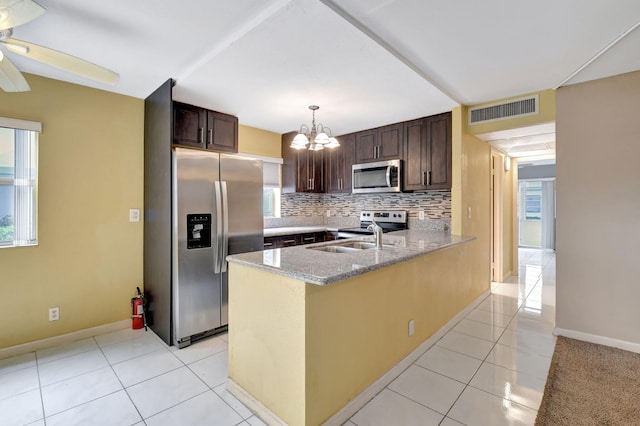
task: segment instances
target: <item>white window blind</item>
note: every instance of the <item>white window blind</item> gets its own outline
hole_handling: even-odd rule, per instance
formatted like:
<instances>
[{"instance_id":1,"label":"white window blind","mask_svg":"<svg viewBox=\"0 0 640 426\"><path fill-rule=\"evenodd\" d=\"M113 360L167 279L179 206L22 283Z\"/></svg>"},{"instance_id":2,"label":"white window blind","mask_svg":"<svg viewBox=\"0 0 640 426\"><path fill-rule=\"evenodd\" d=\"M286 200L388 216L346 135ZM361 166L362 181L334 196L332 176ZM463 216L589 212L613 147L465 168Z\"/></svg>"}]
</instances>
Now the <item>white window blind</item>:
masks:
<instances>
[{"instance_id":1,"label":"white window blind","mask_svg":"<svg viewBox=\"0 0 640 426\"><path fill-rule=\"evenodd\" d=\"M266 161L263 161L263 187L268 188L280 188L280 164Z\"/></svg>"},{"instance_id":2,"label":"white window blind","mask_svg":"<svg viewBox=\"0 0 640 426\"><path fill-rule=\"evenodd\" d=\"M8 247L37 245L37 185L38 131L41 127L40 123L0 118L0 247Z\"/></svg>"}]
</instances>

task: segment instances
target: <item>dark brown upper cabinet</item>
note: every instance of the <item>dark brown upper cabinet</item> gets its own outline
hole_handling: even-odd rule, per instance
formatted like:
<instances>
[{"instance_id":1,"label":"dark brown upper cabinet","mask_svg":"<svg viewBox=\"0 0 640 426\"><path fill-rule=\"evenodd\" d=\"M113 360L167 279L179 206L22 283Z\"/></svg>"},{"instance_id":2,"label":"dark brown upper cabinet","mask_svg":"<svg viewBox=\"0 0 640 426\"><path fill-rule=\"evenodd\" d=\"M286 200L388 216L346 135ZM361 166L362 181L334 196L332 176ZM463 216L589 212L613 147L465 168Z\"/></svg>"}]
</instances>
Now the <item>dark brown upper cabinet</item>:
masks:
<instances>
[{"instance_id":1,"label":"dark brown upper cabinet","mask_svg":"<svg viewBox=\"0 0 640 426\"><path fill-rule=\"evenodd\" d=\"M337 138L340 143L340 147L324 150L325 166L325 189L327 193L350 193L352 189L352 167L355 157L355 133L344 135Z\"/></svg>"},{"instance_id":2,"label":"dark brown upper cabinet","mask_svg":"<svg viewBox=\"0 0 640 426\"><path fill-rule=\"evenodd\" d=\"M355 142L355 156L356 163L362 163L371 162L401 158L403 153L403 123L397 123L382 127L368 130L356 133Z\"/></svg>"},{"instance_id":3,"label":"dark brown upper cabinet","mask_svg":"<svg viewBox=\"0 0 640 426\"><path fill-rule=\"evenodd\" d=\"M173 102L173 116L174 126L173 143L175 144L200 148L204 148L204 134L206 127L206 110L198 107L177 102Z\"/></svg>"},{"instance_id":4,"label":"dark brown upper cabinet","mask_svg":"<svg viewBox=\"0 0 640 426\"><path fill-rule=\"evenodd\" d=\"M177 145L206 149L215 151L232 152L238 152L238 121L237 117L174 101L173 106L174 132L173 143Z\"/></svg>"},{"instance_id":5,"label":"dark brown upper cabinet","mask_svg":"<svg viewBox=\"0 0 640 426\"><path fill-rule=\"evenodd\" d=\"M304 192L319 193L324 192L323 150L319 151L310 151L306 149L297 150L290 147L291 142L298 132L294 131L282 135L282 145L281 145L283 161L282 170L282 193Z\"/></svg>"},{"instance_id":6,"label":"dark brown upper cabinet","mask_svg":"<svg viewBox=\"0 0 640 426\"><path fill-rule=\"evenodd\" d=\"M451 190L451 165L452 161L451 120L451 113L445 113L410 121L404 123L404 176L403 189L407 191L442 190Z\"/></svg>"}]
</instances>

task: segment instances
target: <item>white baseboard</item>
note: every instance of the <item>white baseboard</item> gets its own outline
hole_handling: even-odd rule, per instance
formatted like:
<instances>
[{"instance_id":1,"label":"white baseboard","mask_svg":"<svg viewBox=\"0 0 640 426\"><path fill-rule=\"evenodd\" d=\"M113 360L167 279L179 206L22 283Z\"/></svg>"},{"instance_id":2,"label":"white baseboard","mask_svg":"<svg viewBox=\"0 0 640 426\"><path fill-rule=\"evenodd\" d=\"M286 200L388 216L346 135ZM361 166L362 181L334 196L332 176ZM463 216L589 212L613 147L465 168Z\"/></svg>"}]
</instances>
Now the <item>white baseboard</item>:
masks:
<instances>
[{"instance_id":1,"label":"white baseboard","mask_svg":"<svg viewBox=\"0 0 640 426\"><path fill-rule=\"evenodd\" d=\"M81 330L66 334L52 337L10 347L0 349L0 359L8 358L14 356L36 351L86 338L126 328L131 326L131 319L123 320L90 328Z\"/></svg>"},{"instance_id":2,"label":"white baseboard","mask_svg":"<svg viewBox=\"0 0 640 426\"><path fill-rule=\"evenodd\" d=\"M557 336L562 336L574 339L617 348L636 353L640 353L640 344L632 342L587 333L555 327L552 333Z\"/></svg>"},{"instance_id":3,"label":"white baseboard","mask_svg":"<svg viewBox=\"0 0 640 426\"><path fill-rule=\"evenodd\" d=\"M264 422L271 426L287 426L287 423L282 420L279 417L232 380L228 377L226 387L228 391Z\"/></svg>"},{"instance_id":4,"label":"white baseboard","mask_svg":"<svg viewBox=\"0 0 640 426\"><path fill-rule=\"evenodd\" d=\"M491 293L489 289L450 320L440 329L370 385L348 402L345 406L323 423L323 426L341 426L396 378L448 332L461 320L465 317ZM266 423L275 426L287 425L279 417L244 390L241 386L228 378L227 390L237 398Z\"/></svg>"}]
</instances>

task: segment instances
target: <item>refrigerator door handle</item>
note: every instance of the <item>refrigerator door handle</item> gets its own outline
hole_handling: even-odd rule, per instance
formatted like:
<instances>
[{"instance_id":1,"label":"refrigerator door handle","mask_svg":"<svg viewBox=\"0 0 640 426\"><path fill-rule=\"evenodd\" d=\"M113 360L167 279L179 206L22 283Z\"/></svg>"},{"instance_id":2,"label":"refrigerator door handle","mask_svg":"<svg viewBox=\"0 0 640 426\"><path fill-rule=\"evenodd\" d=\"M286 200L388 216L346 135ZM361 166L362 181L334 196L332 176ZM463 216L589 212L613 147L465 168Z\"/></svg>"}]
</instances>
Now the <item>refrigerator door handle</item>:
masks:
<instances>
[{"instance_id":1,"label":"refrigerator door handle","mask_svg":"<svg viewBox=\"0 0 640 426\"><path fill-rule=\"evenodd\" d=\"M214 269L216 274L219 274L221 271L221 266L220 257L222 249L221 247L222 241L222 218L221 199L222 201L221 192L221 186L219 181L215 181L215 189L216 217L216 229L215 233L214 258Z\"/></svg>"},{"instance_id":2,"label":"refrigerator door handle","mask_svg":"<svg viewBox=\"0 0 640 426\"><path fill-rule=\"evenodd\" d=\"M221 185L222 190L223 226L223 238L222 247L221 270L223 273L227 272L227 265L226 258L228 254L228 246L229 242L228 229L229 228L228 224L229 220L228 211L227 183L228 182L222 180Z\"/></svg>"}]
</instances>

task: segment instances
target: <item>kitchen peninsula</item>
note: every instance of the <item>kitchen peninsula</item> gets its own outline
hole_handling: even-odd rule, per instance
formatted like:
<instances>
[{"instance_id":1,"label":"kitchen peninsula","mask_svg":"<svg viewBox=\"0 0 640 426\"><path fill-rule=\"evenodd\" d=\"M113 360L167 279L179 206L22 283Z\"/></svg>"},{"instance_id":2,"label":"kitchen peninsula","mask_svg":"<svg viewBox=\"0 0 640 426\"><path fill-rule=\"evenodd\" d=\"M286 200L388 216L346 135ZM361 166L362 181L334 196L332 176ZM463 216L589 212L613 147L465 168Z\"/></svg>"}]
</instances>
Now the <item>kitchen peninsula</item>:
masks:
<instances>
[{"instance_id":1,"label":"kitchen peninsula","mask_svg":"<svg viewBox=\"0 0 640 426\"><path fill-rule=\"evenodd\" d=\"M407 230L384 234L382 249L369 248L360 250L326 251L327 246L353 247L352 239L229 256L229 378L229 390L250 406L260 406L265 419L285 422L290 425L317 425L327 421L343 423L350 409L341 410L389 370L422 344L460 312L488 290L488 283L475 280L466 260L477 240L444 232ZM371 236L357 240L371 242Z\"/></svg>"}]
</instances>

